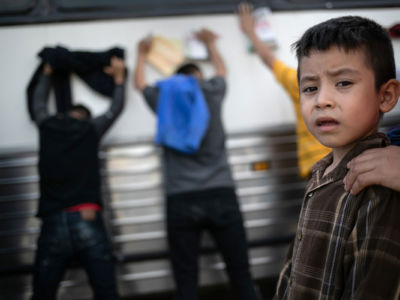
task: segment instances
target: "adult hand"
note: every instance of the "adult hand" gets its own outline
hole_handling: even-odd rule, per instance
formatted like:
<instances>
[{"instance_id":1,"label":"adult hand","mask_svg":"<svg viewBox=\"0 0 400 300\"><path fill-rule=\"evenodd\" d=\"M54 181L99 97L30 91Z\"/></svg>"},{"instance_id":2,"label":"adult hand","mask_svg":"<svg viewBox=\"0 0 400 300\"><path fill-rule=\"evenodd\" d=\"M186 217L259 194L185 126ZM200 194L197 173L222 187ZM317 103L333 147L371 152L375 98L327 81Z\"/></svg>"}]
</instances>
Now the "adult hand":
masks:
<instances>
[{"instance_id":1,"label":"adult hand","mask_svg":"<svg viewBox=\"0 0 400 300\"><path fill-rule=\"evenodd\" d=\"M125 65L124 60L117 57L113 56L110 61L110 66L108 66L104 68L104 72L108 74L114 78L115 85L116 84L123 84L125 80Z\"/></svg>"},{"instance_id":2,"label":"adult hand","mask_svg":"<svg viewBox=\"0 0 400 300\"><path fill-rule=\"evenodd\" d=\"M196 33L197 38L205 44L207 48L209 56L211 60L215 70L215 76L218 76L225 77L227 72L225 64L222 57L219 52L216 45L215 41L218 37L218 35L211 31L207 29L202 29L202 30Z\"/></svg>"},{"instance_id":3,"label":"adult hand","mask_svg":"<svg viewBox=\"0 0 400 300\"><path fill-rule=\"evenodd\" d=\"M349 170L344 179L345 189L353 194L357 194L364 188L371 185L381 185L395 190L400 191L400 146L389 146L384 148L370 149L365 151L348 163L347 167Z\"/></svg>"},{"instance_id":4,"label":"adult hand","mask_svg":"<svg viewBox=\"0 0 400 300\"><path fill-rule=\"evenodd\" d=\"M239 4L239 18L241 30L248 36L254 33L254 19L252 15L253 7L251 4L246 2L243 2Z\"/></svg>"},{"instance_id":5,"label":"adult hand","mask_svg":"<svg viewBox=\"0 0 400 300\"><path fill-rule=\"evenodd\" d=\"M259 56L263 62L268 68L272 69L274 64L276 60L275 56L271 49L265 44L260 39L257 35L254 28L255 24L255 21L252 14L253 10L253 6L250 4L245 2L239 3L239 16L240 26L243 32L250 40L253 46L255 51Z\"/></svg>"},{"instance_id":6,"label":"adult hand","mask_svg":"<svg viewBox=\"0 0 400 300\"><path fill-rule=\"evenodd\" d=\"M202 30L196 33L196 37L200 40L207 46L211 45L218 37L218 35L211 31L207 29L202 29Z\"/></svg>"},{"instance_id":7,"label":"adult hand","mask_svg":"<svg viewBox=\"0 0 400 300\"><path fill-rule=\"evenodd\" d=\"M151 48L152 43L151 39L147 38L143 38L145 39L140 40L138 44L138 53L140 54L147 55L149 52Z\"/></svg>"}]
</instances>

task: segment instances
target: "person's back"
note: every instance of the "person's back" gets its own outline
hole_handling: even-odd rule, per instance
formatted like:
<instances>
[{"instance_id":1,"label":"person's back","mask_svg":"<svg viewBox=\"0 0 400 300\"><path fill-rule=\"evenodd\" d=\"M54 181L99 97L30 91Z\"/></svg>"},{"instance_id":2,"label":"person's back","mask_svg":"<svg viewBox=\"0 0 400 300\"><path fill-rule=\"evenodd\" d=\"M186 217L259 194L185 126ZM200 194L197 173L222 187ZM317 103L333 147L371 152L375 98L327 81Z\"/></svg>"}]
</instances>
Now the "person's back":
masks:
<instances>
[{"instance_id":1,"label":"person's back","mask_svg":"<svg viewBox=\"0 0 400 300\"><path fill-rule=\"evenodd\" d=\"M366 149L385 147L391 143L383 133L377 133L380 116L394 107L400 94L400 83L395 79L393 51L390 39L384 29L373 21L358 17L343 17L326 21L309 29L296 44L297 53L301 108L304 120L311 133L324 145L332 148L332 153L314 165L311 179L307 187L302 207L296 236L279 279L275 299L399 299L400 265L399 260L400 221L396 215L400 208L400 194L385 187L371 186L354 196L345 190L343 180L347 172L347 163Z\"/></svg>"},{"instance_id":2,"label":"person's back","mask_svg":"<svg viewBox=\"0 0 400 300\"><path fill-rule=\"evenodd\" d=\"M115 277L113 253L101 215L102 202L101 195L100 163L98 155L99 140L121 113L124 102L124 91L125 69L123 60L113 57L109 66L104 67L104 72L110 74L115 84L112 102L107 112L95 118L91 118L90 111L82 105L72 105L67 111L53 115L48 114L47 105L51 83L52 67L46 62L33 87L31 108L32 118L38 127L40 142L38 171L40 176L40 194L38 216L42 222L33 271L33 292L32 299L55 299L58 287L68 264L74 256L78 259L87 273L96 299L118 299Z\"/></svg>"},{"instance_id":3,"label":"person's back","mask_svg":"<svg viewBox=\"0 0 400 300\"><path fill-rule=\"evenodd\" d=\"M98 155L98 136L92 123L88 120L80 120L67 116L52 116L41 123L39 129L40 137L39 163L38 167L40 178L40 189L41 191L38 214L41 217L84 202L89 202L101 205L100 201L101 197L100 188L100 169Z\"/></svg>"},{"instance_id":4,"label":"person's back","mask_svg":"<svg viewBox=\"0 0 400 300\"><path fill-rule=\"evenodd\" d=\"M197 36L206 44L215 69L215 76L209 80L204 80L199 68L193 64L186 64L177 69L177 74L186 76L186 80L196 78L209 111L208 127L199 147L195 153L191 154L180 152L166 144L162 144L163 148L164 182L166 197L166 220L168 244L174 277L176 285L176 300L197 300L198 270L198 257L202 232L207 231L214 240L224 259L229 277L239 299L244 300L255 300L256 296L249 268L246 237L243 221L228 162L225 146L225 135L221 118L222 101L225 94L225 81L226 71L225 66L215 44L216 35L208 30L202 30ZM159 125L164 113L159 107L164 107L164 103L160 106L159 101L169 100L158 96L163 93L158 86L149 86L145 79L144 68L145 58L150 46L144 39L139 44L139 53L135 70L134 83L136 88L142 91L148 105L157 114L158 122L158 130L156 137L161 136L158 131L165 129ZM169 98L170 104L181 99L174 94ZM171 107L167 106L168 112ZM177 110L175 114L181 113Z\"/></svg>"},{"instance_id":5,"label":"person's back","mask_svg":"<svg viewBox=\"0 0 400 300\"><path fill-rule=\"evenodd\" d=\"M199 83L209 110L210 118L207 130L196 153L191 156L168 147L163 147L163 152L165 189L168 195L191 191L197 191L219 187L233 187L233 182L228 162L225 146L225 133L221 117L221 111L226 88L225 79L219 75L208 80L201 79ZM147 87L142 91L145 97L152 110L156 113L159 93L158 87Z\"/></svg>"}]
</instances>

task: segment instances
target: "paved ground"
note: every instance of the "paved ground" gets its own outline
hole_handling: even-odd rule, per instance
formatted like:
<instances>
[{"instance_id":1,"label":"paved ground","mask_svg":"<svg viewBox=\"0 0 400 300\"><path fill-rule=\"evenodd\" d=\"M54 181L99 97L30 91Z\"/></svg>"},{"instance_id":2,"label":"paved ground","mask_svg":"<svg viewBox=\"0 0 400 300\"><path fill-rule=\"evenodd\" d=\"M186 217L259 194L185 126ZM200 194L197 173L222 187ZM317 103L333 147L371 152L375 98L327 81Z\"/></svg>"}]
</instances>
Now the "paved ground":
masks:
<instances>
[{"instance_id":1,"label":"paved ground","mask_svg":"<svg viewBox=\"0 0 400 300\"><path fill-rule=\"evenodd\" d=\"M220 300L222 299L227 300L231 300L236 299L228 285L220 285L216 286L201 288L199 292L199 300ZM257 288L260 295L260 300L268 300L272 299L275 289L277 278L269 278L261 280L257 280L256 283ZM173 295L171 291L170 293L142 296L138 296L126 298L122 300L173 300Z\"/></svg>"}]
</instances>

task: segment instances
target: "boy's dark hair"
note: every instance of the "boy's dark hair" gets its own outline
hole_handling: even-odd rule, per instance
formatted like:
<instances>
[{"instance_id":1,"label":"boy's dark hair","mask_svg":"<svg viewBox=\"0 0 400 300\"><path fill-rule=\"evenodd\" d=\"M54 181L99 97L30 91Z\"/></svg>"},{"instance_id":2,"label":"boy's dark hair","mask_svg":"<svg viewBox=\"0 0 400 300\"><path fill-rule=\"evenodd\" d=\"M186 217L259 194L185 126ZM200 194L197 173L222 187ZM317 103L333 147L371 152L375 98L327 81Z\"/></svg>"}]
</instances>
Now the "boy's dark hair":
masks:
<instances>
[{"instance_id":1,"label":"boy's dark hair","mask_svg":"<svg viewBox=\"0 0 400 300\"><path fill-rule=\"evenodd\" d=\"M81 104L77 104L72 106L71 106L69 110L70 111L80 111L84 113L89 120L91 117L91 113L89 109L85 106Z\"/></svg>"},{"instance_id":2,"label":"boy's dark hair","mask_svg":"<svg viewBox=\"0 0 400 300\"><path fill-rule=\"evenodd\" d=\"M347 52L353 50L362 50L365 55L366 63L373 70L375 78L375 87L378 91L382 84L395 77L395 63L392 43L386 30L374 21L358 16L345 16L343 17L333 18L309 28L297 42L293 44L298 61L298 80L300 77L300 62L303 57L309 56L311 51L315 50L320 51L328 50L330 47L335 46Z\"/></svg>"},{"instance_id":3,"label":"boy's dark hair","mask_svg":"<svg viewBox=\"0 0 400 300\"><path fill-rule=\"evenodd\" d=\"M196 72L200 72L201 74L201 70L196 64L192 63L186 63L180 66L179 66L175 72L175 74L179 74L190 75L194 74Z\"/></svg>"}]
</instances>

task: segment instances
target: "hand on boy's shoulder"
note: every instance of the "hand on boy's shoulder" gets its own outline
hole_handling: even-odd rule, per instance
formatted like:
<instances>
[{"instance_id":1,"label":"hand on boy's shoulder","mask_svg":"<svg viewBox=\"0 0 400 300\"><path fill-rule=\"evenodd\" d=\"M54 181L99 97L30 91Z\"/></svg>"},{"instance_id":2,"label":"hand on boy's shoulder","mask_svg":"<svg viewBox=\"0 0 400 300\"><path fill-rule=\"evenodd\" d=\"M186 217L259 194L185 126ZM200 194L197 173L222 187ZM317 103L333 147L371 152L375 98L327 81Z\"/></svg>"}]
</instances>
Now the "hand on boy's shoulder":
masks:
<instances>
[{"instance_id":1,"label":"hand on boy's shoulder","mask_svg":"<svg viewBox=\"0 0 400 300\"><path fill-rule=\"evenodd\" d=\"M382 148L370 149L364 152L349 162L347 166L349 170L344 179L345 189L353 194L357 194L366 187L372 185L381 185L400 192L400 146L387 146L389 147Z\"/></svg>"}]
</instances>

